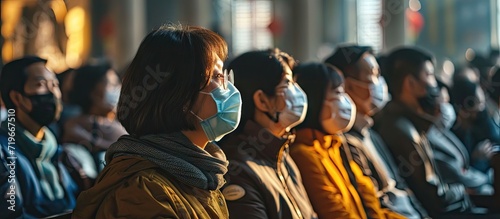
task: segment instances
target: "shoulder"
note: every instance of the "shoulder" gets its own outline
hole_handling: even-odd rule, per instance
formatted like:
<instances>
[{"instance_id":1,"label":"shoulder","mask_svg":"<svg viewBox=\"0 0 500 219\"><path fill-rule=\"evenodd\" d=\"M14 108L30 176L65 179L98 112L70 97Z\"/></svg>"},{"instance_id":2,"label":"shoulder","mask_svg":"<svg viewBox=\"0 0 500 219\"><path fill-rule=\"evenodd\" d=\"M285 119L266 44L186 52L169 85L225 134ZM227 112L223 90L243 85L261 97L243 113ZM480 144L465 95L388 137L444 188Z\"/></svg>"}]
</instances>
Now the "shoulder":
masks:
<instances>
[{"instance_id":1,"label":"shoulder","mask_svg":"<svg viewBox=\"0 0 500 219\"><path fill-rule=\"evenodd\" d=\"M405 141L418 142L420 139L420 135L412 122L407 118L402 115L393 115L383 114L376 118L375 123L374 129L383 140L388 144L393 141Z\"/></svg>"},{"instance_id":2,"label":"shoulder","mask_svg":"<svg viewBox=\"0 0 500 219\"><path fill-rule=\"evenodd\" d=\"M259 185L263 183L262 175L268 172L274 172L273 168L267 165L263 165L262 163L252 159L246 160L229 160L228 172L224 176L228 184L232 183L236 183L252 185Z\"/></svg>"}]
</instances>

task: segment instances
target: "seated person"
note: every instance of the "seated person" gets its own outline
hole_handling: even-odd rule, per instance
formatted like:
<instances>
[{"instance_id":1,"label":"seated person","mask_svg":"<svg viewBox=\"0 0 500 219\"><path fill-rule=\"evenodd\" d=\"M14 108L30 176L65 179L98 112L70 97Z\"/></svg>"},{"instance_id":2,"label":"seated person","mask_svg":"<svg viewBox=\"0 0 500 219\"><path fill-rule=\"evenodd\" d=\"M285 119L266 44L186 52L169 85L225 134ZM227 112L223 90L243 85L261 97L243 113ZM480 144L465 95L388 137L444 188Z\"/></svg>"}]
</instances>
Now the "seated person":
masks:
<instances>
[{"instance_id":1,"label":"seated person","mask_svg":"<svg viewBox=\"0 0 500 219\"><path fill-rule=\"evenodd\" d=\"M75 82L69 96L70 102L80 107L83 113L67 120L64 125L64 134L62 140L64 148L76 161L84 172L86 176L80 176L81 172L77 171L79 174L73 176L78 183L86 189L89 187L89 183L85 183L87 178L96 179L98 172L104 167L103 163L105 150L121 136L127 133L119 122L115 118L116 109L121 87L121 83L115 71L111 69L110 65L106 63L101 64L89 65L84 66L76 70L74 78Z\"/></svg>"},{"instance_id":2,"label":"seated person","mask_svg":"<svg viewBox=\"0 0 500 219\"><path fill-rule=\"evenodd\" d=\"M61 96L56 75L45 67L46 60L33 56L28 56L8 63L3 67L0 79L0 87L3 100L9 113L7 120L1 124L0 133L1 156L3 165L0 165L2 177L0 192L3 197L10 197L9 201L3 200L0 203L0 211L3 218L40 218L71 211L75 205L75 193L79 190L69 175L67 171L60 162L62 151L54 136L46 126L58 118L61 111Z\"/></svg>"},{"instance_id":3,"label":"seated person","mask_svg":"<svg viewBox=\"0 0 500 219\"><path fill-rule=\"evenodd\" d=\"M432 147L436 164L444 182L449 183L459 183L464 185L470 194L487 195L492 195L493 191L490 178L488 175L470 166L470 160L469 153L466 148L454 133L449 130L454 124L456 116L453 106L449 102L449 98L448 89L446 85L439 81L438 82L438 86L440 90L440 108L441 114L437 123L430 128L427 134L427 136Z\"/></svg>"},{"instance_id":4,"label":"seated person","mask_svg":"<svg viewBox=\"0 0 500 219\"><path fill-rule=\"evenodd\" d=\"M489 80L490 84L490 86L488 90L488 93L487 104L486 104L488 112L494 123L497 128L500 129L500 67L498 66L497 66L492 69Z\"/></svg>"},{"instance_id":5,"label":"seated person","mask_svg":"<svg viewBox=\"0 0 500 219\"><path fill-rule=\"evenodd\" d=\"M464 185L459 183L446 183L440 176L429 142L426 137L427 130L436 122L439 115L439 92L434 74L433 60L431 56L418 49L403 47L395 50L388 56L386 66L387 70L386 77L389 91L393 98L374 118L374 130L382 137L398 166L399 174L404 178L415 195L430 216L434 218L440 218L448 214L457 212L462 213L471 212L472 205L468 195L466 194Z\"/></svg>"},{"instance_id":6,"label":"seated person","mask_svg":"<svg viewBox=\"0 0 500 219\"><path fill-rule=\"evenodd\" d=\"M73 118L80 115L81 111L80 106L76 104L71 104L69 97L70 93L73 88L73 81L76 71L73 69L69 69L61 73L57 74L57 77L59 81L61 92L63 108L60 118L57 122L57 126L59 130L60 138L61 141L64 134L64 125L68 119Z\"/></svg>"},{"instance_id":7,"label":"seated person","mask_svg":"<svg viewBox=\"0 0 500 219\"><path fill-rule=\"evenodd\" d=\"M384 79L380 74L380 68L373 55L373 50L369 47L355 46L345 46L337 48L333 55L328 58L325 62L333 65L337 67L344 73L345 79L345 89L356 105L357 111L353 127L346 134L347 141L355 162L360 166L366 176L370 177L376 187L378 196L382 205L409 218L424 218L428 215L419 202L408 187L406 182L399 174L395 163L385 144L381 139L379 135L372 130L373 121L372 116L381 109L382 109L389 100L387 85Z\"/></svg>"},{"instance_id":8,"label":"seated person","mask_svg":"<svg viewBox=\"0 0 500 219\"><path fill-rule=\"evenodd\" d=\"M454 105L457 117L455 124L451 128L452 132L456 135L465 146L468 152L471 156L471 165L481 171L487 173L490 169L489 161L492 155L492 148L496 141L494 126L493 120L489 116L485 109L485 94L479 83L479 77L477 72L470 68L458 68L453 77L453 85L450 91L451 101Z\"/></svg>"},{"instance_id":9,"label":"seated person","mask_svg":"<svg viewBox=\"0 0 500 219\"><path fill-rule=\"evenodd\" d=\"M314 208L320 218L407 218L388 209L382 208L378 198L373 184L369 177L365 176L358 165L353 161L348 147L345 143L345 139L342 132L347 131L352 127L356 113L356 106L350 98L344 91L342 77L338 71L324 64L318 63L298 65L294 72L296 80L303 88L307 95L314 98L309 99L307 116L303 123L298 126L296 140L291 147L290 152L302 174L302 179Z\"/></svg>"},{"instance_id":10,"label":"seated person","mask_svg":"<svg viewBox=\"0 0 500 219\"><path fill-rule=\"evenodd\" d=\"M271 219L286 218L292 219L307 218L318 218L312 207L302 182L300 173L289 154L288 147L294 136L289 130L303 121L307 108L307 98L305 94L295 82L292 77L292 69L295 64L293 58L277 49L265 51L252 51L239 56L228 65L228 69L234 70L235 87L241 92L242 104L241 122L236 130L222 139L219 143L229 161L229 169L225 177L227 182L222 191L225 197L229 211L230 218L240 219L245 218L267 218Z\"/></svg>"}]
</instances>

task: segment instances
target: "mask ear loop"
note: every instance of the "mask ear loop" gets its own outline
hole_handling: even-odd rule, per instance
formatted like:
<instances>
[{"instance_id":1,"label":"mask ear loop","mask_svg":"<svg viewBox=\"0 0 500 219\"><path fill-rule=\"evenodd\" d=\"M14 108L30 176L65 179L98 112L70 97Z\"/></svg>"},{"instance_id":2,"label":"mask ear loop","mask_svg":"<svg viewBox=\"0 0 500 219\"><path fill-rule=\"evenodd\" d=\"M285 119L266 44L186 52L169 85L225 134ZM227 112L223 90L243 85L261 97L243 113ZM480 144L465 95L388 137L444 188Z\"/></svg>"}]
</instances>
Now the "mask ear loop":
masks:
<instances>
[{"instance_id":1,"label":"mask ear loop","mask_svg":"<svg viewBox=\"0 0 500 219\"><path fill-rule=\"evenodd\" d=\"M198 119L198 120L203 121L203 119L200 119L202 118L197 115L191 110L189 110L190 113Z\"/></svg>"},{"instance_id":2,"label":"mask ear loop","mask_svg":"<svg viewBox=\"0 0 500 219\"><path fill-rule=\"evenodd\" d=\"M229 71L228 80L228 82L232 82L230 83L234 84L234 73L232 69Z\"/></svg>"},{"instance_id":3,"label":"mask ear loop","mask_svg":"<svg viewBox=\"0 0 500 219\"><path fill-rule=\"evenodd\" d=\"M265 114L269 119L275 123L278 123L279 121L280 112L276 110L274 111L276 111L275 116L271 115L271 113L269 112L265 112ZM286 108L286 104L285 102L285 106ZM277 94L276 96L278 96Z\"/></svg>"}]
</instances>

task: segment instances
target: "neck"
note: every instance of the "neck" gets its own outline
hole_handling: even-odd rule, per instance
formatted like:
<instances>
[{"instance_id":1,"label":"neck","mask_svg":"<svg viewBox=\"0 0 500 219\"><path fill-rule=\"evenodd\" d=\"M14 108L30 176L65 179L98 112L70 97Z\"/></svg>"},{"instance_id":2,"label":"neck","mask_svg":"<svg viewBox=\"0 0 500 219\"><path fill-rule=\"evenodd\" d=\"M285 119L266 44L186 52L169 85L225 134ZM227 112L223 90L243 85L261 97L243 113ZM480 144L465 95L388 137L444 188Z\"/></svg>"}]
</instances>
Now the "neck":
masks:
<instances>
[{"instance_id":1,"label":"neck","mask_svg":"<svg viewBox=\"0 0 500 219\"><path fill-rule=\"evenodd\" d=\"M414 109L414 111L420 114L421 113L423 113L423 110L416 99L413 95L406 93L408 92L404 92L396 99L411 109Z\"/></svg>"},{"instance_id":2,"label":"neck","mask_svg":"<svg viewBox=\"0 0 500 219\"><path fill-rule=\"evenodd\" d=\"M26 114L22 111L20 110L16 110L16 114L17 113L16 117L18 121L24 128L26 130L33 135L36 139L40 141L42 140L44 136L44 132L41 125L38 124Z\"/></svg>"},{"instance_id":3,"label":"neck","mask_svg":"<svg viewBox=\"0 0 500 219\"><path fill-rule=\"evenodd\" d=\"M111 112L102 112L104 111L95 106L92 106L88 112L87 114L100 116L104 117L108 117L109 116Z\"/></svg>"},{"instance_id":4,"label":"neck","mask_svg":"<svg viewBox=\"0 0 500 219\"><path fill-rule=\"evenodd\" d=\"M468 113L463 111L461 108L457 114L456 122L458 125L459 123L461 127L465 128L469 128L471 124L470 125L470 121L469 117L472 116Z\"/></svg>"},{"instance_id":5,"label":"neck","mask_svg":"<svg viewBox=\"0 0 500 219\"><path fill-rule=\"evenodd\" d=\"M357 112L353 128L362 133L365 129L372 126L373 125L373 121L372 118L367 115L363 113L358 113Z\"/></svg>"},{"instance_id":6,"label":"neck","mask_svg":"<svg viewBox=\"0 0 500 219\"><path fill-rule=\"evenodd\" d=\"M278 138L282 138L285 133L286 129L282 127L279 123L276 123L273 121L264 113L260 111L256 110L255 114L254 115L254 121L261 126L266 129L274 135L274 136Z\"/></svg>"},{"instance_id":7,"label":"neck","mask_svg":"<svg viewBox=\"0 0 500 219\"><path fill-rule=\"evenodd\" d=\"M180 131L193 143L193 144L203 149L205 148L208 143L208 139L207 139L206 135L200 125L197 124L196 126L197 126L195 130Z\"/></svg>"}]
</instances>

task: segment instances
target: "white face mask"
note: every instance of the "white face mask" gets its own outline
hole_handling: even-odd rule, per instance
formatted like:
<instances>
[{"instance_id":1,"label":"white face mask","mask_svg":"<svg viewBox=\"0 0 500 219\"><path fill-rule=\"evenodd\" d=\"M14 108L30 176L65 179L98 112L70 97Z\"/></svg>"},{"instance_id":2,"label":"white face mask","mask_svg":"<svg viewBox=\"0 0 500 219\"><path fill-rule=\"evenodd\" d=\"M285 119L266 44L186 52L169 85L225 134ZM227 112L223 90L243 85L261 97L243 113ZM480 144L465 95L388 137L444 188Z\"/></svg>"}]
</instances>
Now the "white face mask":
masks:
<instances>
[{"instance_id":1,"label":"white face mask","mask_svg":"<svg viewBox=\"0 0 500 219\"><path fill-rule=\"evenodd\" d=\"M116 107L118 103L120 95L121 89L121 87L118 87L108 90L105 91L105 102L114 107Z\"/></svg>"},{"instance_id":2,"label":"white face mask","mask_svg":"<svg viewBox=\"0 0 500 219\"><path fill-rule=\"evenodd\" d=\"M361 106L369 110L369 112L374 112L378 111L384 107L386 103L390 100L390 95L389 97L388 88L385 79L381 76L377 77L373 76L373 83L363 82L359 80L352 78L349 79L350 81L358 86L368 89L370 93L371 101L362 100L357 103L363 105Z\"/></svg>"},{"instance_id":3,"label":"white face mask","mask_svg":"<svg viewBox=\"0 0 500 219\"><path fill-rule=\"evenodd\" d=\"M388 88L385 80L383 77L379 77L377 83L371 84L369 88L371 93L372 103L375 107L377 111L378 110L382 109L389 100L390 99L388 91Z\"/></svg>"},{"instance_id":4,"label":"white face mask","mask_svg":"<svg viewBox=\"0 0 500 219\"><path fill-rule=\"evenodd\" d=\"M342 131L348 131L352 126L354 122L355 118L356 111L356 107L351 99L347 94L339 95L339 98L332 101L325 101L324 110L327 106L331 113L330 117L326 119L321 121L323 129L329 134L335 134Z\"/></svg>"},{"instance_id":5,"label":"white face mask","mask_svg":"<svg viewBox=\"0 0 500 219\"><path fill-rule=\"evenodd\" d=\"M440 107L441 111L440 123L442 124L445 129L450 129L453 125L456 119L456 114L454 110L453 105L449 103L441 103Z\"/></svg>"},{"instance_id":6,"label":"white face mask","mask_svg":"<svg viewBox=\"0 0 500 219\"><path fill-rule=\"evenodd\" d=\"M7 112L6 108L2 107L0 107L0 122L5 121L7 118Z\"/></svg>"},{"instance_id":7,"label":"white face mask","mask_svg":"<svg viewBox=\"0 0 500 219\"><path fill-rule=\"evenodd\" d=\"M307 96L303 90L297 85L299 84L294 83L293 86L289 86L284 93L286 105L284 109L278 115L278 122L284 127L290 129L298 125L304 121L306 114L308 105L307 100Z\"/></svg>"}]
</instances>

